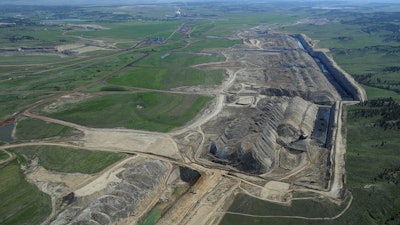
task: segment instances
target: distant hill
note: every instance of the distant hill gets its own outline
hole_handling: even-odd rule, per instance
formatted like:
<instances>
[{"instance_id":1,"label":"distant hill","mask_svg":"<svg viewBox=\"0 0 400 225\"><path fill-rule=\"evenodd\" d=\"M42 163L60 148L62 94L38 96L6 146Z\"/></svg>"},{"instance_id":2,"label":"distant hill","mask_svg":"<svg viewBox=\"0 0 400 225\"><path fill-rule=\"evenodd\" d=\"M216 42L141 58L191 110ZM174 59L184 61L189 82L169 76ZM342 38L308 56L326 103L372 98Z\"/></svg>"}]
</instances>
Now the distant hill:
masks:
<instances>
[{"instance_id":1,"label":"distant hill","mask_svg":"<svg viewBox=\"0 0 400 225\"><path fill-rule=\"evenodd\" d=\"M200 2L212 2L216 0L90 0L86 1L76 0L67 0L69 1L61 0L1 0L0 5L9 5L7 4L16 5L118 5L141 4L164 3L174 2L172 3ZM317 0L250 0L246 3L255 2L259 3L264 2L316 2L339 3L375 3L398 3L398 0L339 0L335 1ZM218 0L218 2L243 2L240 0Z\"/></svg>"}]
</instances>

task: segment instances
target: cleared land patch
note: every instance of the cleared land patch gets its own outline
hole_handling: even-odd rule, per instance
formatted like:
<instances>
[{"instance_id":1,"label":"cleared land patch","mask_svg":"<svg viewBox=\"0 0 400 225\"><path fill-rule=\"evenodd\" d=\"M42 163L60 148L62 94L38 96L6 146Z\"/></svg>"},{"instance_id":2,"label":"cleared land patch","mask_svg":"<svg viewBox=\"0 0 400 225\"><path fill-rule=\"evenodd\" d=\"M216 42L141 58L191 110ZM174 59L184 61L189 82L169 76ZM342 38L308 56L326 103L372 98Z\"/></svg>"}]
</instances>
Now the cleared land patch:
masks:
<instances>
[{"instance_id":1,"label":"cleared land patch","mask_svg":"<svg viewBox=\"0 0 400 225\"><path fill-rule=\"evenodd\" d=\"M112 128L121 127L135 129L140 129L152 131L159 131L166 132L176 127L181 126L193 118L207 103L212 98L204 96L157 93L148 92L129 95L111 95L103 96L83 101L76 104L66 104L61 111L48 114L47 115L55 118L91 127L104 128Z\"/></svg>"}]
</instances>

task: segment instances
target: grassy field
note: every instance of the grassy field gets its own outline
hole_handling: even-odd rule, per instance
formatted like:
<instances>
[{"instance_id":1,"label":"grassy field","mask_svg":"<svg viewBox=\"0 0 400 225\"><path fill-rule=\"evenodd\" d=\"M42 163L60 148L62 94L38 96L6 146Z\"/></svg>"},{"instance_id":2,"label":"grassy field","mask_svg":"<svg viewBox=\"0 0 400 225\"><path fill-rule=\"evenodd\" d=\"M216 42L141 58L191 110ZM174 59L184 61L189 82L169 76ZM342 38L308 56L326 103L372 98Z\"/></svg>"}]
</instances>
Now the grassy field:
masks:
<instances>
[{"instance_id":1,"label":"grassy field","mask_svg":"<svg viewBox=\"0 0 400 225\"><path fill-rule=\"evenodd\" d=\"M17 160L13 160L13 161L0 168L0 224L9 225L16 224L14 225L27 224L39 224L49 216L51 212L51 201L50 196L40 191L35 185L31 184L26 181L23 173L18 165Z\"/></svg>"},{"instance_id":2,"label":"grassy field","mask_svg":"<svg viewBox=\"0 0 400 225\"><path fill-rule=\"evenodd\" d=\"M48 94L0 94L0 120L2 120L6 119L16 112L23 109L28 105L47 97L48 97L52 96Z\"/></svg>"},{"instance_id":3,"label":"grassy field","mask_svg":"<svg viewBox=\"0 0 400 225\"><path fill-rule=\"evenodd\" d=\"M187 47L183 50L187 51L191 51L198 52L205 50L203 49L222 48L228 48L233 46L237 44L241 44L243 42L240 40L232 40L224 38L205 38L207 39L202 39L193 43L192 43Z\"/></svg>"},{"instance_id":4,"label":"grassy field","mask_svg":"<svg viewBox=\"0 0 400 225\"><path fill-rule=\"evenodd\" d=\"M39 26L35 24L26 24L22 30L19 26L4 27L0 27L0 43L2 47L14 48L23 47L29 47L33 46L38 47L53 47L58 45L71 43L77 41L78 39L74 37L67 37L62 35L63 32L62 29L55 27L47 27Z\"/></svg>"},{"instance_id":5,"label":"grassy field","mask_svg":"<svg viewBox=\"0 0 400 225\"><path fill-rule=\"evenodd\" d=\"M113 84L144 88L157 89L162 89L166 90L177 87L184 86L209 85L216 84L220 84L224 77L224 70L210 70L188 69L160 69L146 68L138 69L134 68L123 72L116 77L109 79L109 82Z\"/></svg>"},{"instance_id":6,"label":"grassy field","mask_svg":"<svg viewBox=\"0 0 400 225\"><path fill-rule=\"evenodd\" d=\"M14 149L13 151L18 154L20 162L28 162L36 157L39 159L39 164L45 168L52 171L68 173L80 173L91 174L99 172L116 162L122 159L124 156L123 154L106 152L77 149L73 149L55 146L33 146L25 147Z\"/></svg>"},{"instance_id":7,"label":"grassy field","mask_svg":"<svg viewBox=\"0 0 400 225\"><path fill-rule=\"evenodd\" d=\"M164 52L155 53L138 63L134 66L147 67L153 67L157 68L158 67L175 68L186 67L199 64L211 62L220 62L226 59L221 55L213 54L207 55L201 54L173 52L168 52L162 51Z\"/></svg>"},{"instance_id":8,"label":"grassy field","mask_svg":"<svg viewBox=\"0 0 400 225\"><path fill-rule=\"evenodd\" d=\"M298 216L311 218L332 217L338 214L346 207L346 203L338 206L326 199L320 199L316 200L312 199L302 200L297 200L293 201L291 207L284 206L268 202L243 194L239 194L231 206L228 211L246 214L264 216ZM235 224L239 225L252 224L291 224L284 221L278 222L282 219L249 217L229 214L226 214L220 225ZM308 224L307 220L296 219L296 224L301 224L305 222L304 224ZM314 224L321 224L320 220L319 223Z\"/></svg>"},{"instance_id":9,"label":"grassy field","mask_svg":"<svg viewBox=\"0 0 400 225\"><path fill-rule=\"evenodd\" d=\"M36 67L28 71L24 71L16 78L6 81L0 82L0 88L5 91L61 91L70 90L83 85L87 84L107 75L121 67L137 59L142 55L141 53L131 52L123 53L109 52L108 54L100 57L78 61L69 61L59 65L58 66Z\"/></svg>"},{"instance_id":10,"label":"grassy field","mask_svg":"<svg viewBox=\"0 0 400 225\"><path fill-rule=\"evenodd\" d=\"M63 57L57 56L31 55L27 55L19 54L21 55L11 56L0 56L0 65L16 65L37 64L44 64L55 63L59 63L72 60L76 58L74 57Z\"/></svg>"},{"instance_id":11,"label":"grassy field","mask_svg":"<svg viewBox=\"0 0 400 225\"><path fill-rule=\"evenodd\" d=\"M80 132L72 128L52 123L50 123L35 119L23 117L20 117L17 122L15 137L18 140L24 140L41 139L55 137L69 137Z\"/></svg>"},{"instance_id":12,"label":"grassy field","mask_svg":"<svg viewBox=\"0 0 400 225\"><path fill-rule=\"evenodd\" d=\"M84 36L84 37L95 38L106 40L120 41L133 40L131 41L139 40L147 38L167 38L173 31L179 27L180 22L176 21L141 21L137 22L133 22L111 23L103 23L99 25L108 28L104 30L88 31L77 31L69 33L69 35Z\"/></svg>"},{"instance_id":13,"label":"grassy field","mask_svg":"<svg viewBox=\"0 0 400 225\"><path fill-rule=\"evenodd\" d=\"M108 95L84 101L71 105L67 105L63 111L58 112L47 115L55 118L72 122L91 127L108 128L122 127L134 129L140 129L152 131L158 131L165 132L177 127L181 126L193 118L207 103L210 99L210 97L191 95L184 95L160 93L152 93L147 93L130 94L116 95Z\"/></svg>"}]
</instances>

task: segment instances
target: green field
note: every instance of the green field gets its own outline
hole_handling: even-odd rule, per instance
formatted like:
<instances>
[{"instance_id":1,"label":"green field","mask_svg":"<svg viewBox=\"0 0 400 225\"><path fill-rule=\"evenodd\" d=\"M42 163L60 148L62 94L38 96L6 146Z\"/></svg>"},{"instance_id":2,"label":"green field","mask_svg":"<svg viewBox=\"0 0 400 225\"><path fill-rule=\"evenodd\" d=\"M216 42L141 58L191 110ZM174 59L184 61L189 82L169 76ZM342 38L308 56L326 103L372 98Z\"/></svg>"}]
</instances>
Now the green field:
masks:
<instances>
[{"instance_id":1,"label":"green field","mask_svg":"<svg viewBox=\"0 0 400 225\"><path fill-rule=\"evenodd\" d=\"M184 95L161 93L150 93L127 94L119 95L108 95L91 99L74 104L66 105L64 110L46 115L55 118L72 122L91 127L106 128L110 128L123 127L133 129L137 129L166 132L172 129L183 125L194 117L207 103L210 99L210 97L191 95Z\"/></svg>"},{"instance_id":2,"label":"green field","mask_svg":"<svg viewBox=\"0 0 400 225\"><path fill-rule=\"evenodd\" d=\"M175 68L186 67L199 64L213 62L218 62L225 61L225 57L221 55L213 54L205 55L207 54L202 54L178 52L166 52L162 51L164 52L155 53L151 55L144 60L135 64L135 66L146 67L151 67L156 68L160 67L171 68Z\"/></svg>"},{"instance_id":3,"label":"green field","mask_svg":"<svg viewBox=\"0 0 400 225\"><path fill-rule=\"evenodd\" d=\"M222 48L228 48L233 46L237 44L241 44L243 42L240 40L232 40L224 38L216 38L208 37L210 38L202 39L200 40L192 43L187 47L183 50L188 51L199 52L205 50L203 49Z\"/></svg>"},{"instance_id":4,"label":"green field","mask_svg":"<svg viewBox=\"0 0 400 225\"><path fill-rule=\"evenodd\" d=\"M110 40L122 42L129 40L134 41L143 39L148 38L154 38L158 37L163 38L167 38L173 31L179 27L180 23L177 21L144 21L140 22L133 22L111 23L102 23L98 25L108 28L103 30L89 31L78 31L70 32L69 35L82 36L92 38L99 38L105 40Z\"/></svg>"},{"instance_id":5,"label":"green field","mask_svg":"<svg viewBox=\"0 0 400 225\"><path fill-rule=\"evenodd\" d=\"M52 123L45 122L41 120L23 117L20 117L17 122L15 137L18 140L24 140L41 139L55 137L66 137L74 135L80 132L72 128Z\"/></svg>"},{"instance_id":6,"label":"green field","mask_svg":"<svg viewBox=\"0 0 400 225\"><path fill-rule=\"evenodd\" d=\"M109 82L113 84L143 88L158 89L162 89L166 90L177 87L184 86L209 85L216 84L220 84L224 77L224 70L210 70L188 69L158 69L148 68L138 69L134 69L126 70L116 77L109 79Z\"/></svg>"},{"instance_id":7,"label":"green field","mask_svg":"<svg viewBox=\"0 0 400 225\"><path fill-rule=\"evenodd\" d=\"M39 160L39 164L48 170L67 173L80 173L91 174L99 172L111 165L122 159L124 156L123 154L97 151L93 151L78 149L74 149L55 146L32 146L28 147L25 147L12 150L19 155L19 161L29 163L33 159L37 157Z\"/></svg>"},{"instance_id":8,"label":"green field","mask_svg":"<svg viewBox=\"0 0 400 225\"><path fill-rule=\"evenodd\" d=\"M133 61L140 57L143 54L137 53L128 53L111 55L95 58L96 59L69 62L65 65L62 65L57 67L49 66L49 69L40 68L36 68L28 71L24 71L19 77L11 80L0 82L0 88L5 91L62 91L71 90L79 86L82 86L90 83L107 75Z\"/></svg>"},{"instance_id":9,"label":"green field","mask_svg":"<svg viewBox=\"0 0 400 225\"><path fill-rule=\"evenodd\" d=\"M47 97L48 97L52 96L48 94L25 94L21 93L23 94L0 94L0 119L1 121L8 118L9 117L14 113L25 108L28 105Z\"/></svg>"},{"instance_id":10,"label":"green field","mask_svg":"<svg viewBox=\"0 0 400 225\"><path fill-rule=\"evenodd\" d=\"M68 61L75 60L76 58L72 56L73 57L48 56L34 55L26 56L28 55L19 54L21 55L11 56L0 56L0 65L17 65L38 64L43 64L60 63Z\"/></svg>"},{"instance_id":11,"label":"green field","mask_svg":"<svg viewBox=\"0 0 400 225\"><path fill-rule=\"evenodd\" d=\"M62 35L63 31L56 27L47 27L39 26L35 24L26 24L22 30L19 26L4 27L0 27L0 43L2 47L12 48L25 47L40 47L49 48L64 44L72 43L78 40L76 37L67 37Z\"/></svg>"},{"instance_id":12,"label":"green field","mask_svg":"<svg viewBox=\"0 0 400 225\"><path fill-rule=\"evenodd\" d=\"M0 168L0 224L8 225L15 224L39 224L49 216L51 212L51 201L50 196L42 192L33 184L27 182L24 175L19 166L16 159Z\"/></svg>"},{"instance_id":13,"label":"green field","mask_svg":"<svg viewBox=\"0 0 400 225\"><path fill-rule=\"evenodd\" d=\"M297 216L309 218L333 217L340 213L347 205L349 199L341 205L339 206L331 202L327 199L316 199L294 200L290 207L272 203L265 201L243 194L236 195L236 198L232 205L228 210L230 212L261 216L267 216L278 217L276 218L267 218L246 216L242 216L231 214L226 214L220 224L222 225L235 224L239 225L252 224L292 224L287 222L279 216ZM309 220L296 219L296 224L308 224ZM314 224L323 224L320 219L319 222Z\"/></svg>"}]
</instances>

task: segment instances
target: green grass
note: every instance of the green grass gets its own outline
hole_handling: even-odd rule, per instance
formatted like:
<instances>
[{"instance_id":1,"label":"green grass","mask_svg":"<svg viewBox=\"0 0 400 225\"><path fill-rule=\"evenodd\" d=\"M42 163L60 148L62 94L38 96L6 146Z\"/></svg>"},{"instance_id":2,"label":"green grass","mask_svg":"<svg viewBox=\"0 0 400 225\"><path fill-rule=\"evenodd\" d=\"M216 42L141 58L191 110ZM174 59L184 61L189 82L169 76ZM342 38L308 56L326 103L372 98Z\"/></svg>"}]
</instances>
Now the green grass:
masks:
<instances>
[{"instance_id":1,"label":"green grass","mask_svg":"<svg viewBox=\"0 0 400 225\"><path fill-rule=\"evenodd\" d=\"M326 199L322 199L314 200L315 199L297 200L293 201L291 207L281 205L272 203L255 198L244 194L239 194L236 198L229 211L234 212L253 215L270 216L292 216L315 217L331 217L335 216L342 211L346 205L344 204L340 207Z\"/></svg>"},{"instance_id":2,"label":"green grass","mask_svg":"<svg viewBox=\"0 0 400 225\"><path fill-rule=\"evenodd\" d=\"M297 216L311 218L332 217L338 214L347 206L347 201L340 206L339 206L326 199L322 199L314 200L310 199L304 200L295 200L290 207L285 206L268 202L243 194L239 194L229 209L230 212L234 212L252 215L269 216ZM259 218L255 217L226 214L220 224L223 225L233 224L237 225L254 224L324 224L322 219L321 221L310 223L313 221L299 219L293 220L289 220L281 218ZM297 223L290 223L294 221Z\"/></svg>"},{"instance_id":3,"label":"green grass","mask_svg":"<svg viewBox=\"0 0 400 225\"><path fill-rule=\"evenodd\" d=\"M49 216L51 212L51 201L50 196L42 192L33 184L27 182L16 160L14 160L5 166L0 168L0 224L9 225L13 224L17 225L26 224L39 224Z\"/></svg>"},{"instance_id":4,"label":"green grass","mask_svg":"<svg viewBox=\"0 0 400 225\"><path fill-rule=\"evenodd\" d=\"M3 47L17 48L22 47L42 47L49 48L59 45L65 44L72 43L78 40L77 38L73 37L67 37L62 35L63 30L58 27L46 27L29 24L29 25L25 24L20 26L4 27L0 28L0 45Z\"/></svg>"},{"instance_id":5,"label":"green grass","mask_svg":"<svg viewBox=\"0 0 400 225\"><path fill-rule=\"evenodd\" d=\"M397 93L393 91L386 90L379 88L363 85L362 87L364 88L367 94L369 100L380 98L386 98L391 97L395 99L400 99L400 94Z\"/></svg>"},{"instance_id":6,"label":"green grass","mask_svg":"<svg viewBox=\"0 0 400 225\"><path fill-rule=\"evenodd\" d=\"M193 118L207 103L210 99L210 97L191 95L184 95L160 93L152 93L147 93L130 94L116 95L109 95L95 98L80 102L76 104L66 105L64 110L47 115L55 118L72 122L91 127L108 128L123 127L133 129L137 129L166 132L174 128L181 126ZM136 107L141 105L143 108Z\"/></svg>"},{"instance_id":7,"label":"green grass","mask_svg":"<svg viewBox=\"0 0 400 225\"><path fill-rule=\"evenodd\" d=\"M97 84L83 91L86 92L103 92L101 91L110 92L115 92L126 91L130 91L130 89L129 88L121 87L116 86L107 84Z\"/></svg>"},{"instance_id":8,"label":"green grass","mask_svg":"<svg viewBox=\"0 0 400 225\"><path fill-rule=\"evenodd\" d=\"M12 150L19 155L23 155L28 161L36 157L38 157L40 165L49 170L54 171L68 173L80 173L91 174L99 172L111 165L122 159L124 156L123 154L106 152L98 151L93 151L78 149L74 149L55 146L32 146L28 147L25 147Z\"/></svg>"},{"instance_id":9,"label":"green grass","mask_svg":"<svg viewBox=\"0 0 400 225\"><path fill-rule=\"evenodd\" d=\"M15 137L19 140L25 140L40 139L54 137L66 137L71 136L80 132L72 128L64 126L57 124L45 122L41 120L23 117L20 117L17 122L16 132Z\"/></svg>"},{"instance_id":10,"label":"green grass","mask_svg":"<svg viewBox=\"0 0 400 225\"><path fill-rule=\"evenodd\" d=\"M232 40L224 38L206 38L208 39L203 39L198 41L191 44L186 48L185 47L185 51L190 51L199 52L205 49L216 48L228 48L233 46L237 44L241 44L243 42L240 40Z\"/></svg>"},{"instance_id":11,"label":"green grass","mask_svg":"<svg viewBox=\"0 0 400 225\"><path fill-rule=\"evenodd\" d=\"M26 55L20 54L22 55L12 56L0 56L0 65L18 65L35 64L39 64L58 63L68 61L73 59L76 57L62 57L54 56L34 55Z\"/></svg>"},{"instance_id":12,"label":"green grass","mask_svg":"<svg viewBox=\"0 0 400 225\"><path fill-rule=\"evenodd\" d=\"M156 224L159 219L160 219L162 215L176 199L188 190L189 186L178 186L180 187L176 187L171 195L171 199L167 200L169 201L168 203L164 202L160 202L155 205L148 213L139 220L138 225L152 225Z\"/></svg>"},{"instance_id":13,"label":"green grass","mask_svg":"<svg viewBox=\"0 0 400 225\"><path fill-rule=\"evenodd\" d=\"M161 210L156 206L141 219L138 223L138 225L152 225L156 224L156 223L161 217Z\"/></svg>"},{"instance_id":14,"label":"green grass","mask_svg":"<svg viewBox=\"0 0 400 225\"><path fill-rule=\"evenodd\" d=\"M148 37L153 38L155 37L166 38L176 29L177 29L180 24L178 21L144 21L140 22L127 22L113 23L109 23L99 24L105 27L110 28L105 30L87 31L77 31L68 33L71 35L75 35L87 37L92 38L99 38L105 40L121 41L123 42L127 40L138 40L143 39Z\"/></svg>"},{"instance_id":15,"label":"green grass","mask_svg":"<svg viewBox=\"0 0 400 225\"><path fill-rule=\"evenodd\" d=\"M133 69L127 70L123 72L116 77L109 79L110 83L118 85L123 85L135 87L155 89L162 89L167 90L175 87L186 86L206 85L219 84L221 83L224 77L224 70L210 70L188 69L160 69L144 68L142 69Z\"/></svg>"},{"instance_id":16,"label":"green grass","mask_svg":"<svg viewBox=\"0 0 400 225\"><path fill-rule=\"evenodd\" d=\"M160 52L154 53L150 56L138 63L134 66L151 67L162 67L173 68L186 67L199 64L213 62L220 62L225 60L225 56L213 54L205 55L189 53L168 52L162 51L164 52ZM164 58L161 57L167 53L171 54Z\"/></svg>"},{"instance_id":17,"label":"green grass","mask_svg":"<svg viewBox=\"0 0 400 225\"><path fill-rule=\"evenodd\" d=\"M23 109L29 105L34 103L35 102L47 97L48 97L52 96L48 94L0 94L0 119L1 121L8 118L9 117L14 113L19 111Z\"/></svg>"},{"instance_id":18,"label":"green grass","mask_svg":"<svg viewBox=\"0 0 400 225\"><path fill-rule=\"evenodd\" d=\"M83 85L88 84L105 76L133 61L140 57L143 54L134 52L130 52L119 54L114 53L116 52L111 52L106 55L97 56L88 61L87 60L68 62L57 67L52 66L40 68L35 68L31 70L21 72L18 77L11 80L0 82L0 89L7 91L61 91L70 90ZM48 69L52 69L49 72Z\"/></svg>"}]
</instances>

